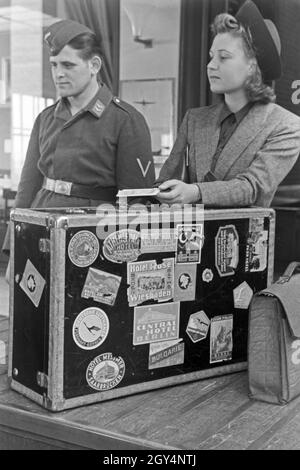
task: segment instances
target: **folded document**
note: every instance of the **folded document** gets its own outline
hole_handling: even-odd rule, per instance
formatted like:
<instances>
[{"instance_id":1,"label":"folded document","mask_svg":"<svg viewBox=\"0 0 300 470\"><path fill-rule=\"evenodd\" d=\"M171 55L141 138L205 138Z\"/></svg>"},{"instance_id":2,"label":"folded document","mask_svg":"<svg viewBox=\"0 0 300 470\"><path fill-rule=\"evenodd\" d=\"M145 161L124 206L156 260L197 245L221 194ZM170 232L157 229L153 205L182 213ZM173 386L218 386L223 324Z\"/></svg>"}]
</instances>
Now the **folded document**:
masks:
<instances>
[{"instance_id":1,"label":"folded document","mask_svg":"<svg viewBox=\"0 0 300 470\"><path fill-rule=\"evenodd\" d=\"M117 197L122 198L130 197L155 196L160 192L158 188L139 188L135 189L129 189L119 190L117 194Z\"/></svg>"}]
</instances>

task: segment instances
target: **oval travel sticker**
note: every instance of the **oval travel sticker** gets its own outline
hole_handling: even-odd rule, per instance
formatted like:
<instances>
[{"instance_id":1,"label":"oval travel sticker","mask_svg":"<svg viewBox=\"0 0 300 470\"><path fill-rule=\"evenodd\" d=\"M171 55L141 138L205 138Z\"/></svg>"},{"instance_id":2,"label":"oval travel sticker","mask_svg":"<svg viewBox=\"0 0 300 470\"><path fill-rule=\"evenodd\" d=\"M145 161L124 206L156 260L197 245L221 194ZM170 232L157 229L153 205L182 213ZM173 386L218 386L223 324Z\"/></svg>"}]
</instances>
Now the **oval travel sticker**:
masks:
<instances>
[{"instance_id":1,"label":"oval travel sticker","mask_svg":"<svg viewBox=\"0 0 300 470\"><path fill-rule=\"evenodd\" d=\"M105 238L103 245L103 254L107 260L111 261L115 263L119 263L135 261L141 253L140 248L141 241L140 238L140 234L138 231L131 229L123 229L112 233Z\"/></svg>"},{"instance_id":2,"label":"oval travel sticker","mask_svg":"<svg viewBox=\"0 0 300 470\"><path fill-rule=\"evenodd\" d=\"M212 281L214 276L213 277L213 273L211 269L207 268L203 271L202 276L202 280L207 283Z\"/></svg>"}]
</instances>

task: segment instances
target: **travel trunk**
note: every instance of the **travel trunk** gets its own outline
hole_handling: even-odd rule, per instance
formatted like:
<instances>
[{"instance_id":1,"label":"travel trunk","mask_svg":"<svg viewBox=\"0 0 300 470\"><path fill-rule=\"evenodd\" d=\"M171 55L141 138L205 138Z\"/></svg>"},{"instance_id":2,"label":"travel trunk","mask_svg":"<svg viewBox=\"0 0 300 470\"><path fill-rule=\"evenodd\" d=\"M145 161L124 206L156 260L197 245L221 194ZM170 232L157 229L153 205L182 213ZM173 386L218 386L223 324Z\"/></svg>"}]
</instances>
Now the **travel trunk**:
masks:
<instances>
[{"instance_id":1,"label":"travel trunk","mask_svg":"<svg viewBox=\"0 0 300 470\"><path fill-rule=\"evenodd\" d=\"M121 210L111 205L107 210L86 208L42 210L16 209L11 214L11 249L9 375L12 388L52 411L56 411L141 392L241 370L247 368L248 310L252 294L267 287L272 282L275 220L273 209L256 208L215 210L201 210L201 206L169 207L148 205L138 208L129 205Z\"/></svg>"}]
</instances>

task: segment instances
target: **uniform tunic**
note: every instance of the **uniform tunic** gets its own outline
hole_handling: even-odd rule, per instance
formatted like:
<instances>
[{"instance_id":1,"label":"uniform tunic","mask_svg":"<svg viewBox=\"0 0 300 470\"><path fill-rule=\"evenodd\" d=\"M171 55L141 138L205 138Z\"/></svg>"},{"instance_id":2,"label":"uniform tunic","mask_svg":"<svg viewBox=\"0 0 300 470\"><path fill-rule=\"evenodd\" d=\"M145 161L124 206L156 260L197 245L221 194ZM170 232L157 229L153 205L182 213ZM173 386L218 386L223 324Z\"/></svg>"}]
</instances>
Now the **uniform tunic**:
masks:
<instances>
[{"instance_id":1,"label":"uniform tunic","mask_svg":"<svg viewBox=\"0 0 300 470\"><path fill-rule=\"evenodd\" d=\"M102 85L96 95L84 109L72 116L67 105L66 99L61 99L55 104L42 111L36 119L32 132L15 202L15 207L50 207L95 206L107 199L103 197L103 189L108 188L122 189L129 188L141 188L152 187L154 180L154 167L151 149L151 140L149 130L144 118L135 108L113 96L106 86ZM85 197L69 196L52 192L45 189L41 189L44 177L81 184L88 188L93 188L93 198ZM99 198L95 197L94 192L98 187L102 192Z\"/></svg>"}]
</instances>

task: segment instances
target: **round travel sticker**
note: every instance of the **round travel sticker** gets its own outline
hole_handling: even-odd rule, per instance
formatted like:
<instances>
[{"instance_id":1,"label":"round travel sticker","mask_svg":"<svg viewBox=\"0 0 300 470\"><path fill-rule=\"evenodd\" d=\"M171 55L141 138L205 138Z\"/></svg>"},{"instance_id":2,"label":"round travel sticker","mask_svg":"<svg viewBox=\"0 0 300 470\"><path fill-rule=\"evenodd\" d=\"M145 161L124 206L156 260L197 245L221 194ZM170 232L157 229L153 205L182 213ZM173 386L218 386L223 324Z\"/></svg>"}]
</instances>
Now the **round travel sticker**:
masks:
<instances>
[{"instance_id":1,"label":"round travel sticker","mask_svg":"<svg viewBox=\"0 0 300 470\"><path fill-rule=\"evenodd\" d=\"M207 268L203 271L202 276L202 280L205 282L211 282L213 278L213 273L211 269Z\"/></svg>"},{"instance_id":2,"label":"round travel sticker","mask_svg":"<svg viewBox=\"0 0 300 470\"><path fill-rule=\"evenodd\" d=\"M97 238L92 232L88 231L78 231L72 238L69 243L68 249L68 253L69 257L73 264L79 267L86 267L92 264L96 259L99 253L99 243Z\"/></svg>"},{"instance_id":3,"label":"round travel sticker","mask_svg":"<svg viewBox=\"0 0 300 470\"><path fill-rule=\"evenodd\" d=\"M90 363L87 369L86 374L86 379L89 385L94 389L99 391L103 391L111 389L115 387L120 383L124 376L125 372L125 365L124 361L120 356L118 357L113 356L112 353L104 353L94 358Z\"/></svg>"},{"instance_id":4,"label":"round travel sticker","mask_svg":"<svg viewBox=\"0 0 300 470\"><path fill-rule=\"evenodd\" d=\"M111 261L115 263L129 262L134 261L137 259L141 252L140 248L141 244L140 233L135 230L131 229L123 229L112 233L105 238L103 245L103 254L107 260Z\"/></svg>"},{"instance_id":5,"label":"round travel sticker","mask_svg":"<svg viewBox=\"0 0 300 470\"><path fill-rule=\"evenodd\" d=\"M106 314L102 309L95 307L89 307L80 312L76 318L74 322L72 332L74 341L80 348L88 350L94 349L101 345L105 340L107 336L109 329L109 322L108 318Z\"/></svg>"}]
</instances>

